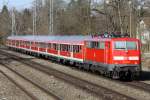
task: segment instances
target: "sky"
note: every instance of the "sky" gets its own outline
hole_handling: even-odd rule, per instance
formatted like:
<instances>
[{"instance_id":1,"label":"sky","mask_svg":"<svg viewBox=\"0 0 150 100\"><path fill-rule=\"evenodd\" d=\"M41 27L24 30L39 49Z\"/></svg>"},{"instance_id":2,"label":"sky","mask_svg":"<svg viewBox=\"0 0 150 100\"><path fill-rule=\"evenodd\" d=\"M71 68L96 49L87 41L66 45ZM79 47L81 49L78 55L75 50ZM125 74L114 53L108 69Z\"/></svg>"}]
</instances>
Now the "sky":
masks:
<instances>
[{"instance_id":1,"label":"sky","mask_svg":"<svg viewBox=\"0 0 150 100\"><path fill-rule=\"evenodd\" d=\"M9 10L10 9L14 7L18 10L22 10L22 9L31 7L32 6L32 2L35 0L0 0L0 10L1 10L4 4L8 6ZM96 1L102 1L100 0L93 0ZM63 0L66 1L71 1L69 0Z\"/></svg>"},{"instance_id":2,"label":"sky","mask_svg":"<svg viewBox=\"0 0 150 100\"><path fill-rule=\"evenodd\" d=\"M31 7L33 0L0 0L0 8L1 10L4 4L7 5L8 5L9 9L13 8L14 7L19 10L24 9L22 8L27 8Z\"/></svg>"}]
</instances>

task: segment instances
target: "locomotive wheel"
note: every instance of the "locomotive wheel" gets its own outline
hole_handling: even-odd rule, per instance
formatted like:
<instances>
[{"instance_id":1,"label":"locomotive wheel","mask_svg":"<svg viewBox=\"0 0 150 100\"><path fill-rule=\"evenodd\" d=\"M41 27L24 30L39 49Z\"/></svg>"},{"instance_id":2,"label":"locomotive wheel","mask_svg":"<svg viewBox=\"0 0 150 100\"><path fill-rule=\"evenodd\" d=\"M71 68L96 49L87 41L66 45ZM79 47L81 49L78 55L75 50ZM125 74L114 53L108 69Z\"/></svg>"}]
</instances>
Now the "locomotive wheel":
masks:
<instances>
[{"instance_id":1,"label":"locomotive wheel","mask_svg":"<svg viewBox=\"0 0 150 100\"><path fill-rule=\"evenodd\" d=\"M90 69L90 65L88 64L84 64L84 66L83 66L85 71L89 71Z\"/></svg>"},{"instance_id":2,"label":"locomotive wheel","mask_svg":"<svg viewBox=\"0 0 150 100\"><path fill-rule=\"evenodd\" d=\"M131 71L121 71L119 74L119 79L123 81L132 81L133 79L133 75Z\"/></svg>"},{"instance_id":3,"label":"locomotive wheel","mask_svg":"<svg viewBox=\"0 0 150 100\"><path fill-rule=\"evenodd\" d=\"M90 68L91 72L95 73L93 72L95 72L94 67L96 66L92 65L91 66Z\"/></svg>"},{"instance_id":4,"label":"locomotive wheel","mask_svg":"<svg viewBox=\"0 0 150 100\"><path fill-rule=\"evenodd\" d=\"M119 79L120 77L119 78L119 73L117 71L113 71L112 74L112 79Z\"/></svg>"},{"instance_id":5,"label":"locomotive wheel","mask_svg":"<svg viewBox=\"0 0 150 100\"><path fill-rule=\"evenodd\" d=\"M112 78L113 72L111 70L108 74L108 77L111 78Z\"/></svg>"},{"instance_id":6,"label":"locomotive wheel","mask_svg":"<svg viewBox=\"0 0 150 100\"><path fill-rule=\"evenodd\" d=\"M128 81L132 81L133 79L133 73L130 71L129 71L125 73L126 80Z\"/></svg>"}]
</instances>

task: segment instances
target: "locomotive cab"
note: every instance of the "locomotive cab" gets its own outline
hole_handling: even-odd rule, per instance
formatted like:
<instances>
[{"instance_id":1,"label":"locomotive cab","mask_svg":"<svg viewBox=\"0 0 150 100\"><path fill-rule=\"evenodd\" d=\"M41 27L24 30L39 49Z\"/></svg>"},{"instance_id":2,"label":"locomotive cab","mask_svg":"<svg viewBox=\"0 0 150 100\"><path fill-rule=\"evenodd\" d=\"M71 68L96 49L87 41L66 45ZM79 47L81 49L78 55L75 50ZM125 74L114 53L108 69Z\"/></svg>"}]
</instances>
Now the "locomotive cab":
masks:
<instances>
[{"instance_id":1,"label":"locomotive cab","mask_svg":"<svg viewBox=\"0 0 150 100\"><path fill-rule=\"evenodd\" d=\"M130 78L134 76L139 76L141 69L141 65L140 52L140 48L139 41L137 39L127 38L119 38L121 39L117 38L119 39L114 39L112 42L112 63L114 66L114 71L119 72L119 77L122 77L130 74Z\"/></svg>"}]
</instances>

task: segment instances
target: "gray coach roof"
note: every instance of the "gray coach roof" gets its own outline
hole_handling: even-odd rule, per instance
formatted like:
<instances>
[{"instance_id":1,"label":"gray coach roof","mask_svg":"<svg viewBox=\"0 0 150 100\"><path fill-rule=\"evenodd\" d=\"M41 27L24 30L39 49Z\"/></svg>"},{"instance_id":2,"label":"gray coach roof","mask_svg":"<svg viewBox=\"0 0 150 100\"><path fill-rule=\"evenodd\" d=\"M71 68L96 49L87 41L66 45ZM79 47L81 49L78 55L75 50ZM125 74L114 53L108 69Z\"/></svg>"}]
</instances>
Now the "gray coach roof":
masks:
<instances>
[{"instance_id":1,"label":"gray coach roof","mask_svg":"<svg viewBox=\"0 0 150 100\"><path fill-rule=\"evenodd\" d=\"M43 42L66 42L67 43L76 42L80 43L84 41L84 40L91 39L93 38L90 36L77 35L69 36L52 36L48 35L50 36L9 36L8 39L15 40L21 40L28 41Z\"/></svg>"}]
</instances>

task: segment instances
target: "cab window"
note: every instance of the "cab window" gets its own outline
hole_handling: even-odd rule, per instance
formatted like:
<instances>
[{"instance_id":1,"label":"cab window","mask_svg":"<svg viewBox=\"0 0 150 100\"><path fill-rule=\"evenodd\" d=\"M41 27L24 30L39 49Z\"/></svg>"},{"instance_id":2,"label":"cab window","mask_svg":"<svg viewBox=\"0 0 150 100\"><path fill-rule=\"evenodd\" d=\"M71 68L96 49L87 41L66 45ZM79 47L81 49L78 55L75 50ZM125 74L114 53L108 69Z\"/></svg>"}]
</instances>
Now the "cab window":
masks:
<instances>
[{"instance_id":1,"label":"cab window","mask_svg":"<svg viewBox=\"0 0 150 100\"><path fill-rule=\"evenodd\" d=\"M116 41L115 44L115 49L126 49L126 42L124 41Z\"/></svg>"},{"instance_id":2,"label":"cab window","mask_svg":"<svg viewBox=\"0 0 150 100\"><path fill-rule=\"evenodd\" d=\"M136 50L137 48L137 43L135 42L127 42L126 45L128 50Z\"/></svg>"},{"instance_id":3,"label":"cab window","mask_svg":"<svg viewBox=\"0 0 150 100\"><path fill-rule=\"evenodd\" d=\"M117 49L121 49L126 50L124 49L131 50L136 50L137 48L137 42L133 41L116 41L114 44L114 48Z\"/></svg>"}]
</instances>

